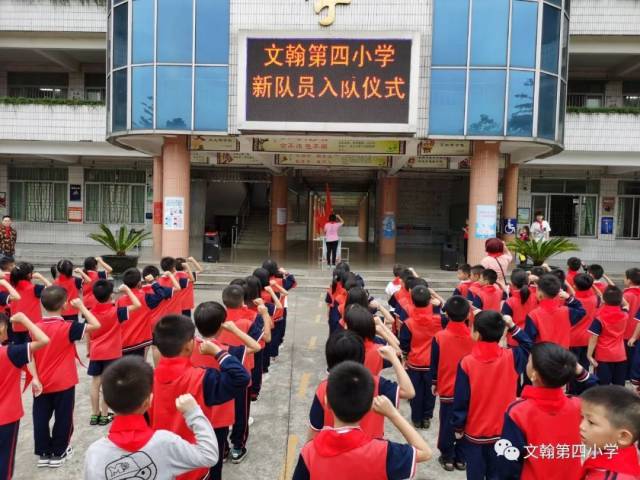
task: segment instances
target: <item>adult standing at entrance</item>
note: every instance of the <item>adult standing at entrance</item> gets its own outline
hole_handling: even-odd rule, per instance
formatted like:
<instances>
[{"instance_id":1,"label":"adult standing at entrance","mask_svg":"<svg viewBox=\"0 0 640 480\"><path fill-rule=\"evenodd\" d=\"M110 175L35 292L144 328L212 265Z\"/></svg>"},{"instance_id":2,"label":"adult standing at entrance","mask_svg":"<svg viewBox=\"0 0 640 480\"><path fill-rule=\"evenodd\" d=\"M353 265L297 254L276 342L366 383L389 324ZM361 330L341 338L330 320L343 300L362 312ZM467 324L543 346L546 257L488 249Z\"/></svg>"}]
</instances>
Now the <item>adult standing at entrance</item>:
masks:
<instances>
[{"instance_id":1,"label":"adult standing at entrance","mask_svg":"<svg viewBox=\"0 0 640 480\"><path fill-rule=\"evenodd\" d=\"M549 224L544 218L544 214L541 212L536 212L535 216L535 220L532 224L530 228L531 236L535 241L548 240L550 236L551 229Z\"/></svg>"},{"instance_id":2,"label":"adult standing at entrance","mask_svg":"<svg viewBox=\"0 0 640 480\"><path fill-rule=\"evenodd\" d=\"M481 260L481 265L486 269L494 270L497 275L498 282L503 288L506 291L507 284L506 273L510 264L513 260L513 256L503 241L497 238L490 238L485 243L485 249L487 256Z\"/></svg>"},{"instance_id":3,"label":"adult standing at entrance","mask_svg":"<svg viewBox=\"0 0 640 480\"><path fill-rule=\"evenodd\" d=\"M15 247L17 239L17 233L15 229L12 225L12 220L9 215L5 215L2 220L2 226L0 229L0 253L5 257L13 259L15 255Z\"/></svg>"},{"instance_id":4,"label":"adult standing at entrance","mask_svg":"<svg viewBox=\"0 0 640 480\"><path fill-rule=\"evenodd\" d=\"M344 224L343 219L338 215L332 212L329 217L329 221L324 226L326 249L327 264L330 266L335 266L336 262L337 252L340 241L339 230Z\"/></svg>"}]
</instances>

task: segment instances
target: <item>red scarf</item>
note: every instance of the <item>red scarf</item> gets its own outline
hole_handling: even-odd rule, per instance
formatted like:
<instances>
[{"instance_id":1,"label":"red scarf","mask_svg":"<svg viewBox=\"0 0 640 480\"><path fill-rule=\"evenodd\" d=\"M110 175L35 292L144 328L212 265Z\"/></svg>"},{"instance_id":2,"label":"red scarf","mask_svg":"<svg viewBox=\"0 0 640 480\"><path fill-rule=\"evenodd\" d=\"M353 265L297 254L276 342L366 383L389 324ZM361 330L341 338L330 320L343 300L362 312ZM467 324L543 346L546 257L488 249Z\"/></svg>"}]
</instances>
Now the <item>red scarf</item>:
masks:
<instances>
[{"instance_id":1,"label":"red scarf","mask_svg":"<svg viewBox=\"0 0 640 480\"><path fill-rule=\"evenodd\" d=\"M487 252L488 256L495 258L501 257L504 253L505 252L499 252L493 253Z\"/></svg>"},{"instance_id":2,"label":"red scarf","mask_svg":"<svg viewBox=\"0 0 640 480\"><path fill-rule=\"evenodd\" d=\"M452 333L457 336L466 337L470 337L471 333L469 327L463 322L457 322L449 321L447 324L446 329Z\"/></svg>"},{"instance_id":3,"label":"red scarf","mask_svg":"<svg viewBox=\"0 0 640 480\"><path fill-rule=\"evenodd\" d=\"M154 431L147 423L143 415L131 414L133 415L116 415L114 419L108 435L108 438L118 447L129 452L136 452L142 449L150 440L154 436Z\"/></svg>"},{"instance_id":4,"label":"red scarf","mask_svg":"<svg viewBox=\"0 0 640 480\"><path fill-rule=\"evenodd\" d=\"M480 362L487 363L494 360L498 358L503 354L503 350L497 342L493 342L477 341L472 348L471 355Z\"/></svg>"},{"instance_id":5,"label":"red scarf","mask_svg":"<svg viewBox=\"0 0 640 480\"><path fill-rule=\"evenodd\" d=\"M596 295L594 291L591 289L583 291L577 290L576 289L574 297L579 298L579 299L590 298Z\"/></svg>"},{"instance_id":6,"label":"red scarf","mask_svg":"<svg viewBox=\"0 0 640 480\"><path fill-rule=\"evenodd\" d=\"M161 357L158 365L155 370L154 377L161 383L169 383L181 376L191 365L191 359L188 357L174 357L170 358L166 357Z\"/></svg>"},{"instance_id":7,"label":"red scarf","mask_svg":"<svg viewBox=\"0 0 640 480\"><path fill-rule=\"evenodd\" d=\"M587 458L583 466L582 478L584 478L589 470L603 470L609 472L636 476L640 476L640 466L638 460L638 452L634 444L628 447L614 451L612 455L605 454L599 455L594 458Z\"/></svg>"},{"instance_id":8,"label":"red scarf","mask_svg":"<svg viewBox=\"0 0 640 480\"><path fill-rule=\"evenodd\" d=\"M326 427L321 431L313 441L319 455L326 457L334 457L346 452L356 449L366 444L371 441L371 437L366 434L358 427L347 427L337 429Z\"/></svg>"},{"instance_id":9,"label":"red scarf","mask_svg":"<svg viewBox=\"0 0 640 480\"><path fill-rule=\"evenodd\" d=\"M535 386L526 385L523 390L521 396L524 399L530 399L543 410L547 412L553 412L558 410L566 403L567 399L562 387L558 388L534 387Z\"/></svg>"},{"instance_id":10,"label":"red scarf","mask_svg":"<svg viewBox=\"0 0 640 480\"><path fill-rule=\"evenodd\" d=\"M539 307L546 311L548 313L552 313L559 309L561 305L560 305L558 301L558 297L554 297L556 298L550 299L547 298L542 300L539 303Z\"/></svg>"}]
</instances>

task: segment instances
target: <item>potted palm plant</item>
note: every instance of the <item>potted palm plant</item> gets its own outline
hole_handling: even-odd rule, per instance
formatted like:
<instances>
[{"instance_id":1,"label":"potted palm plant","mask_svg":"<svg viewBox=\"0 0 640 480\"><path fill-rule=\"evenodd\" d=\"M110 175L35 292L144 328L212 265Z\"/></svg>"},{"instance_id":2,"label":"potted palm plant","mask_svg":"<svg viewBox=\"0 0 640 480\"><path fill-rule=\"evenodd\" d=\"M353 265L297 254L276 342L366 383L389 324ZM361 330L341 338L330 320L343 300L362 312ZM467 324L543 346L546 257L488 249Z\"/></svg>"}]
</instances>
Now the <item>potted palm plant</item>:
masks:
<instances>
[{"instance_id":1,"label":"potted palm plant","mask_svg":"<svg viewBox=\"0 0 640 480\"><path fill-rule=\"evenodd\" d=\"M540 241L515 239L507 244L508 248L516 254L524 256L531 260L534 266L540 266L550 258L561 253L580 250L578 245L562 237L555 237L548 240L542 240Z\"/></svg>"},{"instance_id":2,"label":"potted palm plant","mask_svg":"<svg viewBox=\"0 0 640 480\"><path fill-rule=\"evenodd\" d=\"M113 251L114 255L103 255L102 257L113 269L113 274L120 274L129 268L137 267L138 261L138 256L132 255L126 255L128 251L138 246L145 240L150 237L150 233L143 230L130 229L123 225L119 228L117 232L113 232L109 227L104 224L99 224L100 232L88 234L90 238Z\"/></svg>"}]
</instances>

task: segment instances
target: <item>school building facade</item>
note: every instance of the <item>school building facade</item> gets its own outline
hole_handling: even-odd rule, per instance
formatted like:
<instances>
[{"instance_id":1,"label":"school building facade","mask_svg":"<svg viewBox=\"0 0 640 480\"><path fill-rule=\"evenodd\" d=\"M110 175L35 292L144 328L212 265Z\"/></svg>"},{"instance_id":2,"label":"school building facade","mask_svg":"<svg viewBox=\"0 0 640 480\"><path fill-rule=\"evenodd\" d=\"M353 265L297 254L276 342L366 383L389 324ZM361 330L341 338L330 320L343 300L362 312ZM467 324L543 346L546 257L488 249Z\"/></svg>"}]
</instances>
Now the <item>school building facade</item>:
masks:
<instances>
[{"instance_id":1,"label":"school building facade","mask_svg":"<svg viewBox=\"0 0 640 480\"><path fill-rule=\"evenodd\" d=\"M587 260L628 260L634 253L640 234L640 5L633 0L313 0L109 0L0 0L0 210L14 216L23 242L64 244L91 243L87 236L99 223L126 224L152 231L155 253L177 255L200 250L205 231L216 230L231 249L263 249L276 253L311 245L319 235L314 219L323 209L328 184L334 209L344 217L343 241L367 245L380 256L392 256L400 249L435 250L444 242L460 244L465 218L470 220L470 261L481 258L485 238L530 223L535 210L544 212L555 234L575 238Z\"/></svg>"}]
</instances>

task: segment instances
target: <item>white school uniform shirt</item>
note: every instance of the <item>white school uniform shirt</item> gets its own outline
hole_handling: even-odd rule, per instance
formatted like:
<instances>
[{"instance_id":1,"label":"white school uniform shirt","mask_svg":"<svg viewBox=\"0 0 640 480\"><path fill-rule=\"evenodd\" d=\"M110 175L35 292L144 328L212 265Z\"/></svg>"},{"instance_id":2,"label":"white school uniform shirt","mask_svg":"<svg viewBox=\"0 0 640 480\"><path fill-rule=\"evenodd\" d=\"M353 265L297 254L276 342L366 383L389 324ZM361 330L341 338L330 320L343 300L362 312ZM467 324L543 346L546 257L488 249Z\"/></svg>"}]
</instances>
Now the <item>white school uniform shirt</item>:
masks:
<instances>
[{"instance_id":1,"label":"white school uniform shirt","mask_svg":"<svg viewBox=\"0 0 640 480\"><path fill-rule=\"evenodd\" d=\"M551 232L550 224L544 219L541 224L537 221L533 222L530 228L531 232L531 236L534 240L539 241L545 239L545 235L547 232Z\"/></svg>"}]
</instances>

